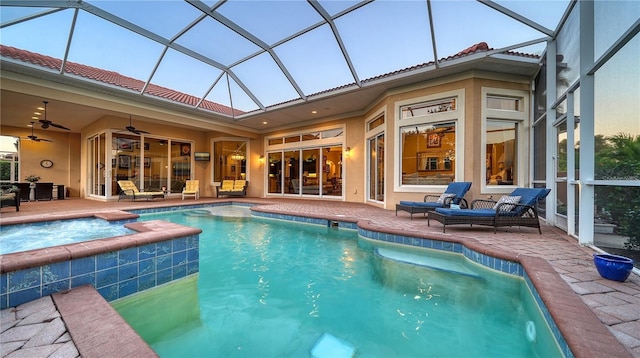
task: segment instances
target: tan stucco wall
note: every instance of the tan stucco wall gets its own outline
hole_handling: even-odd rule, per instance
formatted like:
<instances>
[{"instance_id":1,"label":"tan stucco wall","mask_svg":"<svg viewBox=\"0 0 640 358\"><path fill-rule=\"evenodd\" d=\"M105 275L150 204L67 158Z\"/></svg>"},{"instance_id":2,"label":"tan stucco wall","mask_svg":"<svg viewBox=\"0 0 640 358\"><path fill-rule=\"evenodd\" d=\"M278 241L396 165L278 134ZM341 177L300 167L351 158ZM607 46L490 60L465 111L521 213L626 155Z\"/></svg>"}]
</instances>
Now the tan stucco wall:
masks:
<instances>
[{"instance_id":1,"label":"tan stucco wall","mask_svg":"<svg viewBox=\"0 0 640 358\"><path fill-rule=\"evenodd\" d=\"M42 130L36 125L33 134L39 138L49 139L54 142L37 142L26 139L31 133L31 128L26 127L22 128L5 126L0 127L1 135L20 137L20 181L24 182L25 177L31 175L41 176L41 182L49 182L64 185L70 196L79 196L80 188L80 134L49 130ZM50 168L43 168L39 163L45 159L53 161L54 165Z\"/></svg>"},{"instance_id":2,"label":"tan stucco wall","mask_svg":"<svg viewBox=\"0 0 640 358\"><path fill-rule=\"evenodd\" d=\"M427 193L440 194L444 187L417 188L415 192L394 192L394 161L397 155L393 150L397 139L395 131L395 102L457 90L464 90L465 97L464 106L465 127L464 148L465 165L462 175L458 174L458 179L475 183L467 195L468 200L488 196L480 192L481 169L484 162L480 149L482 135L481 131L482 87L490 87L529 91L530 86L527 79L487 73L464 73L390 91L370 106L362 115L345 118L327 118L313 121L301 119L301 125L259 134L237 130L231 131L208 129L195 129L185 126L154 123L147 116L144 121L134 119L134 127L151 132L151 136L194 142L193 151L204 151L212 153L212 140L223 138L244 139L249 140L248 163L249 196L265 197L265 179L266 163L259 161L260 156L265 154L264 138L276 135L341 126L345 127L344 147L350 147L350 155L345 160L343 178L344 200L352 202L367 202L366 187L366 122L381 111L385 112L385 207L392 210L400 200L420 200ZM35 135L52 139L53 143L22 141L21 175L35 174L42 176L43 180L65 185L72 196L85 196L84 187L87 180L87 168L82 159L87 155L86 139L107 128L121 131L130 123L128 118L105 115L81 130L81 134L35 129ZM215 196L215 189L211 174L212 162L193 162L195 178L201 181L201 195L206 196ZM25 137L30 134L30 128L2 127L2 134ZM52 159L56 165L50 169L41 168L39 164L42 159ZM157 109L144 114L151 115L161 110ZM519 140L529 140L528 134ZM529 183L519 183L521 187Z\"/></svg>"}]
</instances>

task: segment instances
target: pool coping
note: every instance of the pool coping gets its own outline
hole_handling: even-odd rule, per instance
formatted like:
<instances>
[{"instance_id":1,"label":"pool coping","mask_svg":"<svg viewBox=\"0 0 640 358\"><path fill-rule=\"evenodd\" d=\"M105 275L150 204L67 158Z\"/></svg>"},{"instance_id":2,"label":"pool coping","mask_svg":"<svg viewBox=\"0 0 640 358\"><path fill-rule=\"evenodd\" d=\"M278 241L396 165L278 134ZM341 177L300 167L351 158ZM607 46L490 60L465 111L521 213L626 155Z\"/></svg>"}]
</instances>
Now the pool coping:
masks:
<instances>
[{"instance_id":1,"label":"pool coping","mask_svg":"<svg viewBox=\"0 0 640 358\"><path fill-rule=\"evenodd\" d=\"M159 357L156 353L142 338L91 285L85 285L66 291L56 293L51 296L81 357L85 358L116 357L129 357L146 358Z\"/></svg>"},{"instance_id":2,"label":"pool coping","mask_svg":"<svg viewBox=\"0 0 640 358\"><path fill-rule=\"evenodd\" d=\"M517 254L482 243L472 238L466 237L458 238L435 232L416 233L378 225L368 220L335 215L305 213L302 215L285 210L280 210L262 202L253 203L245 201L241 202L226 201L222 202L200 204L195 206L228 205L235 204L252 206L251 210L270 214L275 218L292 218L296 221L319 224L323 220L329 223L336 223L338 227L343 227L351 229L358 228L389 234L406 236L418 239L427 239L460 244L473 251L500 259L516 262L520 264L538 293L574 356L579 357L606 356L631 357L630 353L613 335L595 314L562 278L547 260L539 257ZM50 220L56 220L91 217L98 214L82 214L59 215ZM11 224L41 221L45 220L12 220ZM122 215L123 211L111 211L114 216ZM175 205L154 209L162 211ZM186 209L186 206L181 206L177 209ZM61 254L52 251L51 255ZM1 266L5 265L4 259Z\"/></svg>"},{"instance_id":3,"label":"pool coping","mask_svg":"<svg viewBox=\"0 0 640 358\"><path fill-rule=\"evenodd\" d=\"M101 253L121 250L133 247L156 243L180 237L200 234L203 230L159 220L145 222L133 222L124 224L124 226L137 232L136 233L97 240L73 243L42 249L37 249L1 255L0 268L0 274L17 271L36 266L42 266L62 261L67 261L87 257ZM79 217L71 217L75 219Z\"/></svg>"}]
</instances>

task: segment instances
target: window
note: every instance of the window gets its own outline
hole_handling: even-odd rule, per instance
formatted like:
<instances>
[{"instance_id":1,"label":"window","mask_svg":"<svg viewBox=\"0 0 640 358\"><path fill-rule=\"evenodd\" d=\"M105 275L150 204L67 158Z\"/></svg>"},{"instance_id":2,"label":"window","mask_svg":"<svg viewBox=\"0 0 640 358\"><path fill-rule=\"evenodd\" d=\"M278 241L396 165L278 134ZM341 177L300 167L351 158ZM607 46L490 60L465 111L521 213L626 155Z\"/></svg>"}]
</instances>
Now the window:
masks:
<instances>
[{"instance_id":1,"label":"window","mask_svg":"<svg viewBox=\"0 0 640 358\"><path fill-rule=\"evenodd\" d=\"M246 167L247 159L247 140L219 140L214 142L213 149L213 177L214 182L220 182L223 180L247 179Z\"/></svg>"},{"instance_id":2,"label":"window","mask_svg":"<svg viewBox=\"0 0 640 358\"><path fill-rule=\"evenodd\" d=\"M518 185L514 171L518 168L517 157L517 149L516 145L518 128L518 124L514 122L499 120L487 120L485 138L486 136L486 177L487 185Z\"/></svg>"},{"instance_id":3,"label":"window","mask_svg":"<svg viewBox=\"0 0 640 358\"><path fill-rule=\"evenodd\" d=\"M13 182L19 182L19 158L18 154L19 138L8 136L0 136L0 182L4 183Z\"/></svg>"},{"instance_id":4,"label":"window","mask_svg":"<svg viewBox=\"0 0 640 358\"><path fill-rule=\"evenodd\" d=\"M375 119L369 122L368 121L368 126L367 130L370 131L384 124L384 115L380 116Z\"/></svg>"},{"instance_id":5,"label":"window","mask_svg":"<svg viewBox=\"0 0 640 358\"><path fill-rule=\"evenodd\" d=\"M267 183L267 194L292 195L342 196L342 162L344 127L313 131L295 134L289 134L272 138L266 138L268 164Z\"/></svg>"},{"instance_id":6,"label":"window","mask_svg":"<svg viewBox=\"0 0 640 358\"><path fill-rule=\"evenodd\" d=\"M516 111L522 111L522 100L519 98L506 97L496 96L487 96L487 108L494 109Z\"/></svg>"},{"instance_id":7,"label":"window","mask_svg":"<svg viewBox=\"0 0 640 358\"><path fill-rule=\"evenodd\" d=\"M482 125L483 135L482 139L483 143L481 150L484 163L482 190L487 193L499 193L512 189L504 186L524 186L523 180L528 176L523 172L527 169L521 159L521 153L526 153L525 129L528 122L528 92L514 90L491 88L483 88L482 92L484 100L482 110L483 121Z\"/></svg>"},{"instance_id":8,"label":"window","mask_svg":"<svg viewBox=\"0 0 640 358\"><path fill-rule=\"evenodd\" d=\"M401 118L409 118L427 115L431 115L440 113L444 112L455 111L456 109L456 98L449 98L447 99L440 99L433 101L428 101L407 105L401 107Z\"/></svg>"},{"instance_id":9,"label":"window","mask_svg":"<svg viewBox=\"0 0 640 358\"><path fill-rule=\"evenodd\" d=\"M464 122L464 109L465 93L464 89L460 89L416 98L409 99L396 103L395 131L398 137L394 143L394 156L399 159L394 161L394 190L398 192L410 192L431 190L428 186L445 186L456 180L464 165L464 158L455 154L463 152Z\"/></svg>"},{"instance_id":10,"label":"window","mask_svg":"<svg viewBox=\"0 0 640 358\"><path fill-rule=\"evenodd\" d=\"M401 153L402 185L444 185L455 180L455 169L451 165L451 160L455 159L456 137L456 126L454 122L445 122L440 123L401 127Z\"/></svg>"}]
</instances>

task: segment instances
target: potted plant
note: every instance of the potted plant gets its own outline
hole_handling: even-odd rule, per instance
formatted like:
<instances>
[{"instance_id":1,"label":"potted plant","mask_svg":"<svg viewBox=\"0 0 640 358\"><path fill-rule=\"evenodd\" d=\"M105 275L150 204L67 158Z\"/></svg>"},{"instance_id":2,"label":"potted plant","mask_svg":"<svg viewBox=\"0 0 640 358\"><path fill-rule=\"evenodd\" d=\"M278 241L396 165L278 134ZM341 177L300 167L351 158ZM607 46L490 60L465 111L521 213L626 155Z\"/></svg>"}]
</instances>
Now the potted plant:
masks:
<instances>
[{"instance_id":1,"label":"potted plant","mask_svg":"<svg viewBox=\"0 0 640 358\"><path fill-rule=\"evenodd\" d=\"M25 178L26 181L32 183L32 184L37 182L42 178L39 176L34 175L30 175Z\"/></svg>"},{"instance_id":2,"label":"potted plant","mask_svg":"<svg viewBox=\"0 0 640 358\"><path fill-rule=\"evenodd\" d=\"M32 174L26 177L25 180L30 183L30 187L29 200L31 201L35 200L35 192L36 182L38 182L41 178L42 177L38 176Z\"/></svg>"},{"instance_id":3,"label":"potted plant","mask_svg":"<svg viewBox=\"0 0 640 358\"><path fill-rule=\"evenodd\" d=\"M600 275L604 278L616 281L623 282L628 278L634 266L634 260L623 256L608 254L594 254L594 263Z\"/></svg>"}]
</instances>

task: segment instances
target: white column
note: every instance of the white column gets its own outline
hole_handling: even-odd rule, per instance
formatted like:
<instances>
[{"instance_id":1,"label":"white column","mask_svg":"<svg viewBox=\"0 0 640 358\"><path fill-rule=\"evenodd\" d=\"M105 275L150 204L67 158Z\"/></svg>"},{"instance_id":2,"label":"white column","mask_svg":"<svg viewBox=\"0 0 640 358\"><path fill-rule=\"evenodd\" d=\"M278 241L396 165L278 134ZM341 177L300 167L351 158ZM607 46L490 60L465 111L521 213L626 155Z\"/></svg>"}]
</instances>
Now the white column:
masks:
<instances>
[{"instance_id":1,"label":"white column","mask_svg":"<svg viewBox=\"0 0 640 358\"><path fill-rule=\"evenodd\" d=\"M579 244L593 244L594 236L594 204L595 186L583 184L593 180L595 168L594 157L595 148L594 141L594 75L586 75L594 60L594 1L581 1L580 6L580 86L581 90L580 111L581 118L580 135L580 184L579 231Z\"/></svg>"}]
</instances>

